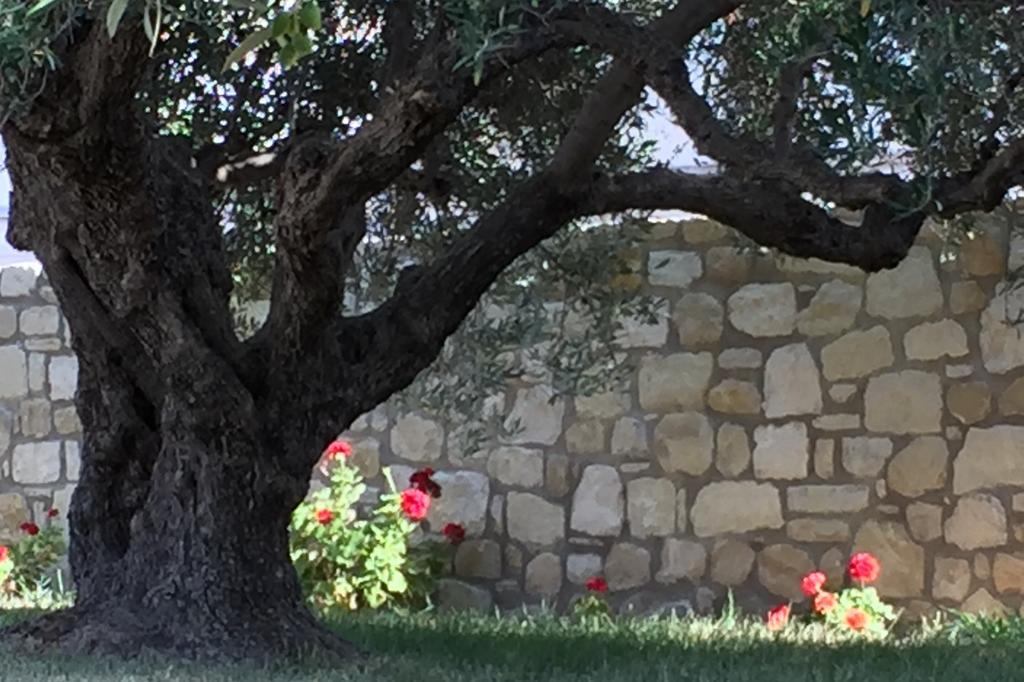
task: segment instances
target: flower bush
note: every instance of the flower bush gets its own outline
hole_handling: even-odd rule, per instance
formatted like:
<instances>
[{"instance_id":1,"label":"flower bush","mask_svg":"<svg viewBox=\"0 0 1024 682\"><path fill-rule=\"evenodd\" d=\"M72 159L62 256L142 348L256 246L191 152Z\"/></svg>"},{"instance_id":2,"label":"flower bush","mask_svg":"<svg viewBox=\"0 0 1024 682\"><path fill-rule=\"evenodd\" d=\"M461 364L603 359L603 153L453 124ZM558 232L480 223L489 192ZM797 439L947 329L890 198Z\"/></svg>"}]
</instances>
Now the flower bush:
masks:
<instances>
[{"instance_id":1,"label":"flower bush","mask_svg":"<svg viewBox=\"0 0 1024 682\"><path fill-rule=\"evenodd\" d=\"M573 613L576 617L586 620L591 619L609 620L612 615L612 611L604 596L608 591L608 582L600 576L593 576L585 584L587 593L575 602Z\"/></svg>"},{"instance_id":2,"label":"flower bush","mask_svg":"<svg viewBox=\"0 0 1024 682\"><path fill-rule=\"evenodd\" d=\"M32 522L26 522L20 525L21 538L11 546L0 546L0 594L17 596L32 593L40 588L66 551L66 546L61 529L51 522L59 516L58 510L52 509L47 512L47 522L43 528Z\"/></svg>"},{"instance_id":3,"label":"flower bush","mask_svg":"<svg viewBox=\"0 0 1024 682\"><path fill-rule=\"evenodd\" d=\"M878 579L881 569L878 559L868 553L857 553L850 558L846 572L854 585L837 592L831 592L825 589L827 577L824 573L816 571L808 574L801 580L801 591L812 600L812 612L831 629L857 635L882 638L886 636L897 615L893 608L882 600L875 589L869 585ZM784 603L769 611L766 622L767 628L772 631L783 630L789 622L790 606Z\"/></svg>"},{"instance_id":4,"label":"flower bush","mask_svg":"<svg viewBox=\"0 0 1024 682\"><path fill-rule=\"evenodd\" d=\"M324 451L319 468L329 477L329 485L315 493L294 511L291 530L291 556L307 596L314 606L322 610L340 609L416 608L426 606L440 576L450 561L450 549L440 542L426 540L415 542L433 499L441 496L441 488L432 478L434 472L429 469L418 470L411 478L409 488L397 491L389 471L384 470L391 492L382 495L376 508L362 515L357 514L357 507L367 488L362 476L347 462L354 450L345 441L335 441ZM454 546L465 538L465 530L457 524L448 524L443 533L449 544Z\"/></svg>"}]
</instances>

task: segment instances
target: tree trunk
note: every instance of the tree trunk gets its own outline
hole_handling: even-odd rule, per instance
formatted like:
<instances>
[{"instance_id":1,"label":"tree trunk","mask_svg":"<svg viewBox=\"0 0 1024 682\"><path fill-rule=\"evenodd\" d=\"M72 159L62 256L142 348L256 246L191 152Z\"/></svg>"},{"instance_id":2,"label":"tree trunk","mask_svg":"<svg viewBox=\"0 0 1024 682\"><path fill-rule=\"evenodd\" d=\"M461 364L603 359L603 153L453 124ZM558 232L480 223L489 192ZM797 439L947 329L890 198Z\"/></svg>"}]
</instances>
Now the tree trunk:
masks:
<instances>
[{"instance_id":1,"label":"tree trunk","mask_svg":"<svg viewBox=\"0 0 1024 682\"><path fill-rule=\"evenodd\" d=\"M6 629L7 638L32 645L49 644L70 652L126 655L153 652L196 660L292 660L313 654L335 661L352 657L354 649L319 623L305 605L287 547L290 515L307 493L310 473L333 425L313 424L300 403L301 387L290 386L295 366L270 366L264 346L243 344L234 333L228 304L231 284L218 226L205 185L195 174L188 145L147 137L129 105L112 104L111 115L74 134L4 128L14 192L9 237L17 246L34 251L43 264L69 323L81 369L76 400L84 431L81 476L69 509L71 568L77 594L73 608ZM346 425L355 415L338 415Z\"/></svg>"},{"instance_id":2,"label":"tree trunk","mask_svg":"<svg viewBox=\"0 0 1024 682\"><path fill-rule=\"evenodd\" d=\"M284 471L276 464L280 459L261 445L266 428L254 423L199 430L193 424L207 422L209 415L191 415L185 405L164 407L155 432L149 430L137 412L138 399L120 381L115 367L82 354L82 387L77 398L85 432L81 480L71 501L71 565L77 593L74 608L11 628L9 634L71 652L128 655L153 652L196 660L295 659L314 654L344 660L355 650L318 623L306 607L288 553L288 525L291 512L304 495L308 480Z\"/></svg>"}]
</instances>

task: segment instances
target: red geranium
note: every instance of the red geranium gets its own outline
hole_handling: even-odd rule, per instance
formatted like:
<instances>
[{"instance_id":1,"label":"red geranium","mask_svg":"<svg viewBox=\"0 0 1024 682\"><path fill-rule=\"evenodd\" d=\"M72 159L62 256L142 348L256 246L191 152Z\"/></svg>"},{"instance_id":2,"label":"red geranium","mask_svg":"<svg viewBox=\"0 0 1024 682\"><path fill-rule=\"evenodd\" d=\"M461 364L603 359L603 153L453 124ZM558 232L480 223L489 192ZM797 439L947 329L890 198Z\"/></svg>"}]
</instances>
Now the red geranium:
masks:
<instances>
[{"instance_id":1,"label":"red geranium","mask_svg":"<svg viewBox=\"0 0 1024 682\"><path fill-rule=\"evenodd\" d=\"M591 577L586 583L586 590L597 593L606 593L608 590L608 583L604 578L598 577Z\"/></svg>"},{"instance_id":2,"label":"red geranium","mask_svg":"<svg viewBox=\"0 0 1024 682\"><path fill-rule=\"evenodd\" d=\"M0 544L0 563L6 561L9 555L9 548Z\"/></svg>"},{"instance_id":3,"label":"red geranium","mask_svg":"<svg viewBox=\"0 0 1024 682\"><path fill-rule=\"evenodd\" d=\"M431 503L431 496L421 490L415 488L411 488L403 491L401 495L401 507L404 514L412 521L421 521L426 517Z\"/></svg>"},{"instance_id":4,"label":"red geranium","mask_svg":"<svg viewBox=\"0 0 1024 682\"><path fill-rule=\"evenodd\" d=\"M353 447L349 442L342 440L336 440L329 444L322 455L325 461L329 462L334 460L339 454L347 459L353 455Z\"/></svg>"},{"instance_id":5,"label":"red geranium","mask_svg":"<svg viewBox=\"0 0 1024 682\"><path fill-rule=\"evenodd\" d=\"M316 520L322 525L326 525L330 523L334 518L334 514L332 510L328 509L318 509L315 513Z\"/></svg>"},{"instance_id":6,"label":"red geranium","mask_svg":"<svg viewBox=\"0 0 1024 682\"><path fill-rule=\"evenodd\" d=\"M38 534L40 529L35 523L30 522L26 522L20 525L20 529L27 534L31 536L34 536Z\"/></svg>"},{"instance_id":7,"label":"red geranium","mask_svg":"<svg viewBox=\"0 0 1024 682\"><path fill-rule=\"evenodd\" d=\"M409 485L413 488L427 494L433 498L441 498L441 487L432 478L435 472L432 468L426 467L413 473L410 477Z\"/></svg>"},{"instance_id":8,"label":"red geranium","mask_svg":"<svg viewBox=\"0 0 1024 682\"><path fill-rule=\"evenodd\" d=\"M815 611L820 614L825 614L829 612L837 606L838 602L837 596L833 593L821 591L814 598L813 606Z\"/></svg>"},{"instance_id":9,"label":"red geranium","mask_svg":"<svg viewBox=\"0 0 1024 682\"><path fill-rule=\"evenodd\" d=\"M59 511L55 508L51 508L47 513L48 518L55 518L59 515Z\"/></svg>"},{"instance_id":10,"label":"red geranium","mask_svg":"<svg viewBox=\"0 0 1024 682\"><path fill-rule=\"evenodd\" d=\"M870 622L870 616L865 612L859 608L853 607L848 610L845 615L845 622L850 629L859 632L866 628Z\"/></svg>"},{"instance_id":11,"label":"red geranium","mask_svg":"<svg viewBox=\"0 0 1024 682\"><path fill-rule=\"evenodd\" d=\"M452 545L459 545L465 540L466 534L465 528L461 525L456 523L447 523L442 530L443 534Z\"/></svg>"},{"instance_id":12,"label":"red geranium","mask_svg":"<svg viewBox=\"0 0 1024 682\"><path fill-rule=\"evenodd\" d=\"M766 620L768 630L773 631L778 631L784 629L788 623L790 615L790 606L786 603L775 607L768 612Z\"/></svg>"},{"instance_id":13,"label":"red geranium","mask_svg":"<svg viewBox=\"0 0 1024 682\"><path fill-rule=\"evenodd\" d=\"M854 580L862 584L874 582L878 578L880 571L880 565L877 559L869 553L864 552L853 555L849 561L848 570L849 576Z\"/></svg>"},{"instance_id":14,"label":"red geranium","mask_svg":"<svg viewBox=\"0 0 1024 682\"><path fill-rule=\"evenodd\" d=\"M803 594L809 597L814 597L819 593L827 580L827 576L822 572L818 571L807 574L801 581L801 587Z\"/></svg>"}]
</instances>

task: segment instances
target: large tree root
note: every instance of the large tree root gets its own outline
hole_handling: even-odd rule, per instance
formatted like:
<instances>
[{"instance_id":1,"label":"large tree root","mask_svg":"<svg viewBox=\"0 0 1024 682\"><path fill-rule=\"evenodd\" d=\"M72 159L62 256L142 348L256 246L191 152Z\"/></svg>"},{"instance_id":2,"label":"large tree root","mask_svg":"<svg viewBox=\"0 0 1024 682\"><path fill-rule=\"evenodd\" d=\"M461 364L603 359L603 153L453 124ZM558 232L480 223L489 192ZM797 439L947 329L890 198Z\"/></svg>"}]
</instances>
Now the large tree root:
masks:
<instances>
[{"instance_id":1,"label":"large tree root","mask_svg":"<svg viewBox=\"0 0 1024 682\"><path fill-rule=\"evenodd\" d=\"M259 618L236 616L181 618L161 614L159 609L149 613L119 605L105 605L101 608L72 608L28 619L0 630L0 644L16 651L35 654L52 653L79 656L110 656L124 659L151 658L218 663L252 662L266 664L296 664L322 666L337 666L365 661L365 656L358 648L327 628L301 608L269 619L270 613L260 614Z\"/></svg>"}]
</instances>

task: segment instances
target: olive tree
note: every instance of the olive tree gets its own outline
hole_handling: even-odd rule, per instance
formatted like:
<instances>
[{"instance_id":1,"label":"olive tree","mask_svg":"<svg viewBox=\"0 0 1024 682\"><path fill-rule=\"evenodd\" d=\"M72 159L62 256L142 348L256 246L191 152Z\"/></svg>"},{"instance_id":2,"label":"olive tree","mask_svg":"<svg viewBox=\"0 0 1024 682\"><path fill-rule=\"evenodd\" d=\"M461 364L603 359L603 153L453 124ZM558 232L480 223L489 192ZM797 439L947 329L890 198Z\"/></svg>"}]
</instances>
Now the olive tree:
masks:
<instances>
[{"instance_id":1,"label":"olive tree","mask_svg":"<svg viewBox=\"0 0 1024 682\"><path fill-rule=\"evenodd\" d=\"M901 262L926 218L944 221L999 207L1024 178L1021 5L1007 1L899 0L600 0L311 0L305 4L176 0L5 0L0 7L0 121L14 190L8 240L37 254L68 318L81 368L76 401L84 429L81 478L69 514L75 606L11 628L7 634L73 650L125 653L153 650L194 658L288 658L310 651L344 658L351 649L310 615L289 561L287 527L323 445L360 416L407 387L441 357L478 357L471 344L501 325L480 310L483 297L523 309L549 288L588 299L587 282L618 266L629 218L660 209L688 210L726 223L762 247L879 270ZM715 172L690 172L652 163L643 124L655 95ZM241 294L269 297L269 315L251 334L239 334L231 306ZM452 353L442 351L469 317L477 328ZM597 215L613 227L595 232L586 222ZM628 304L599 291L616 311Z\"/></svg>"}]
</instances>

